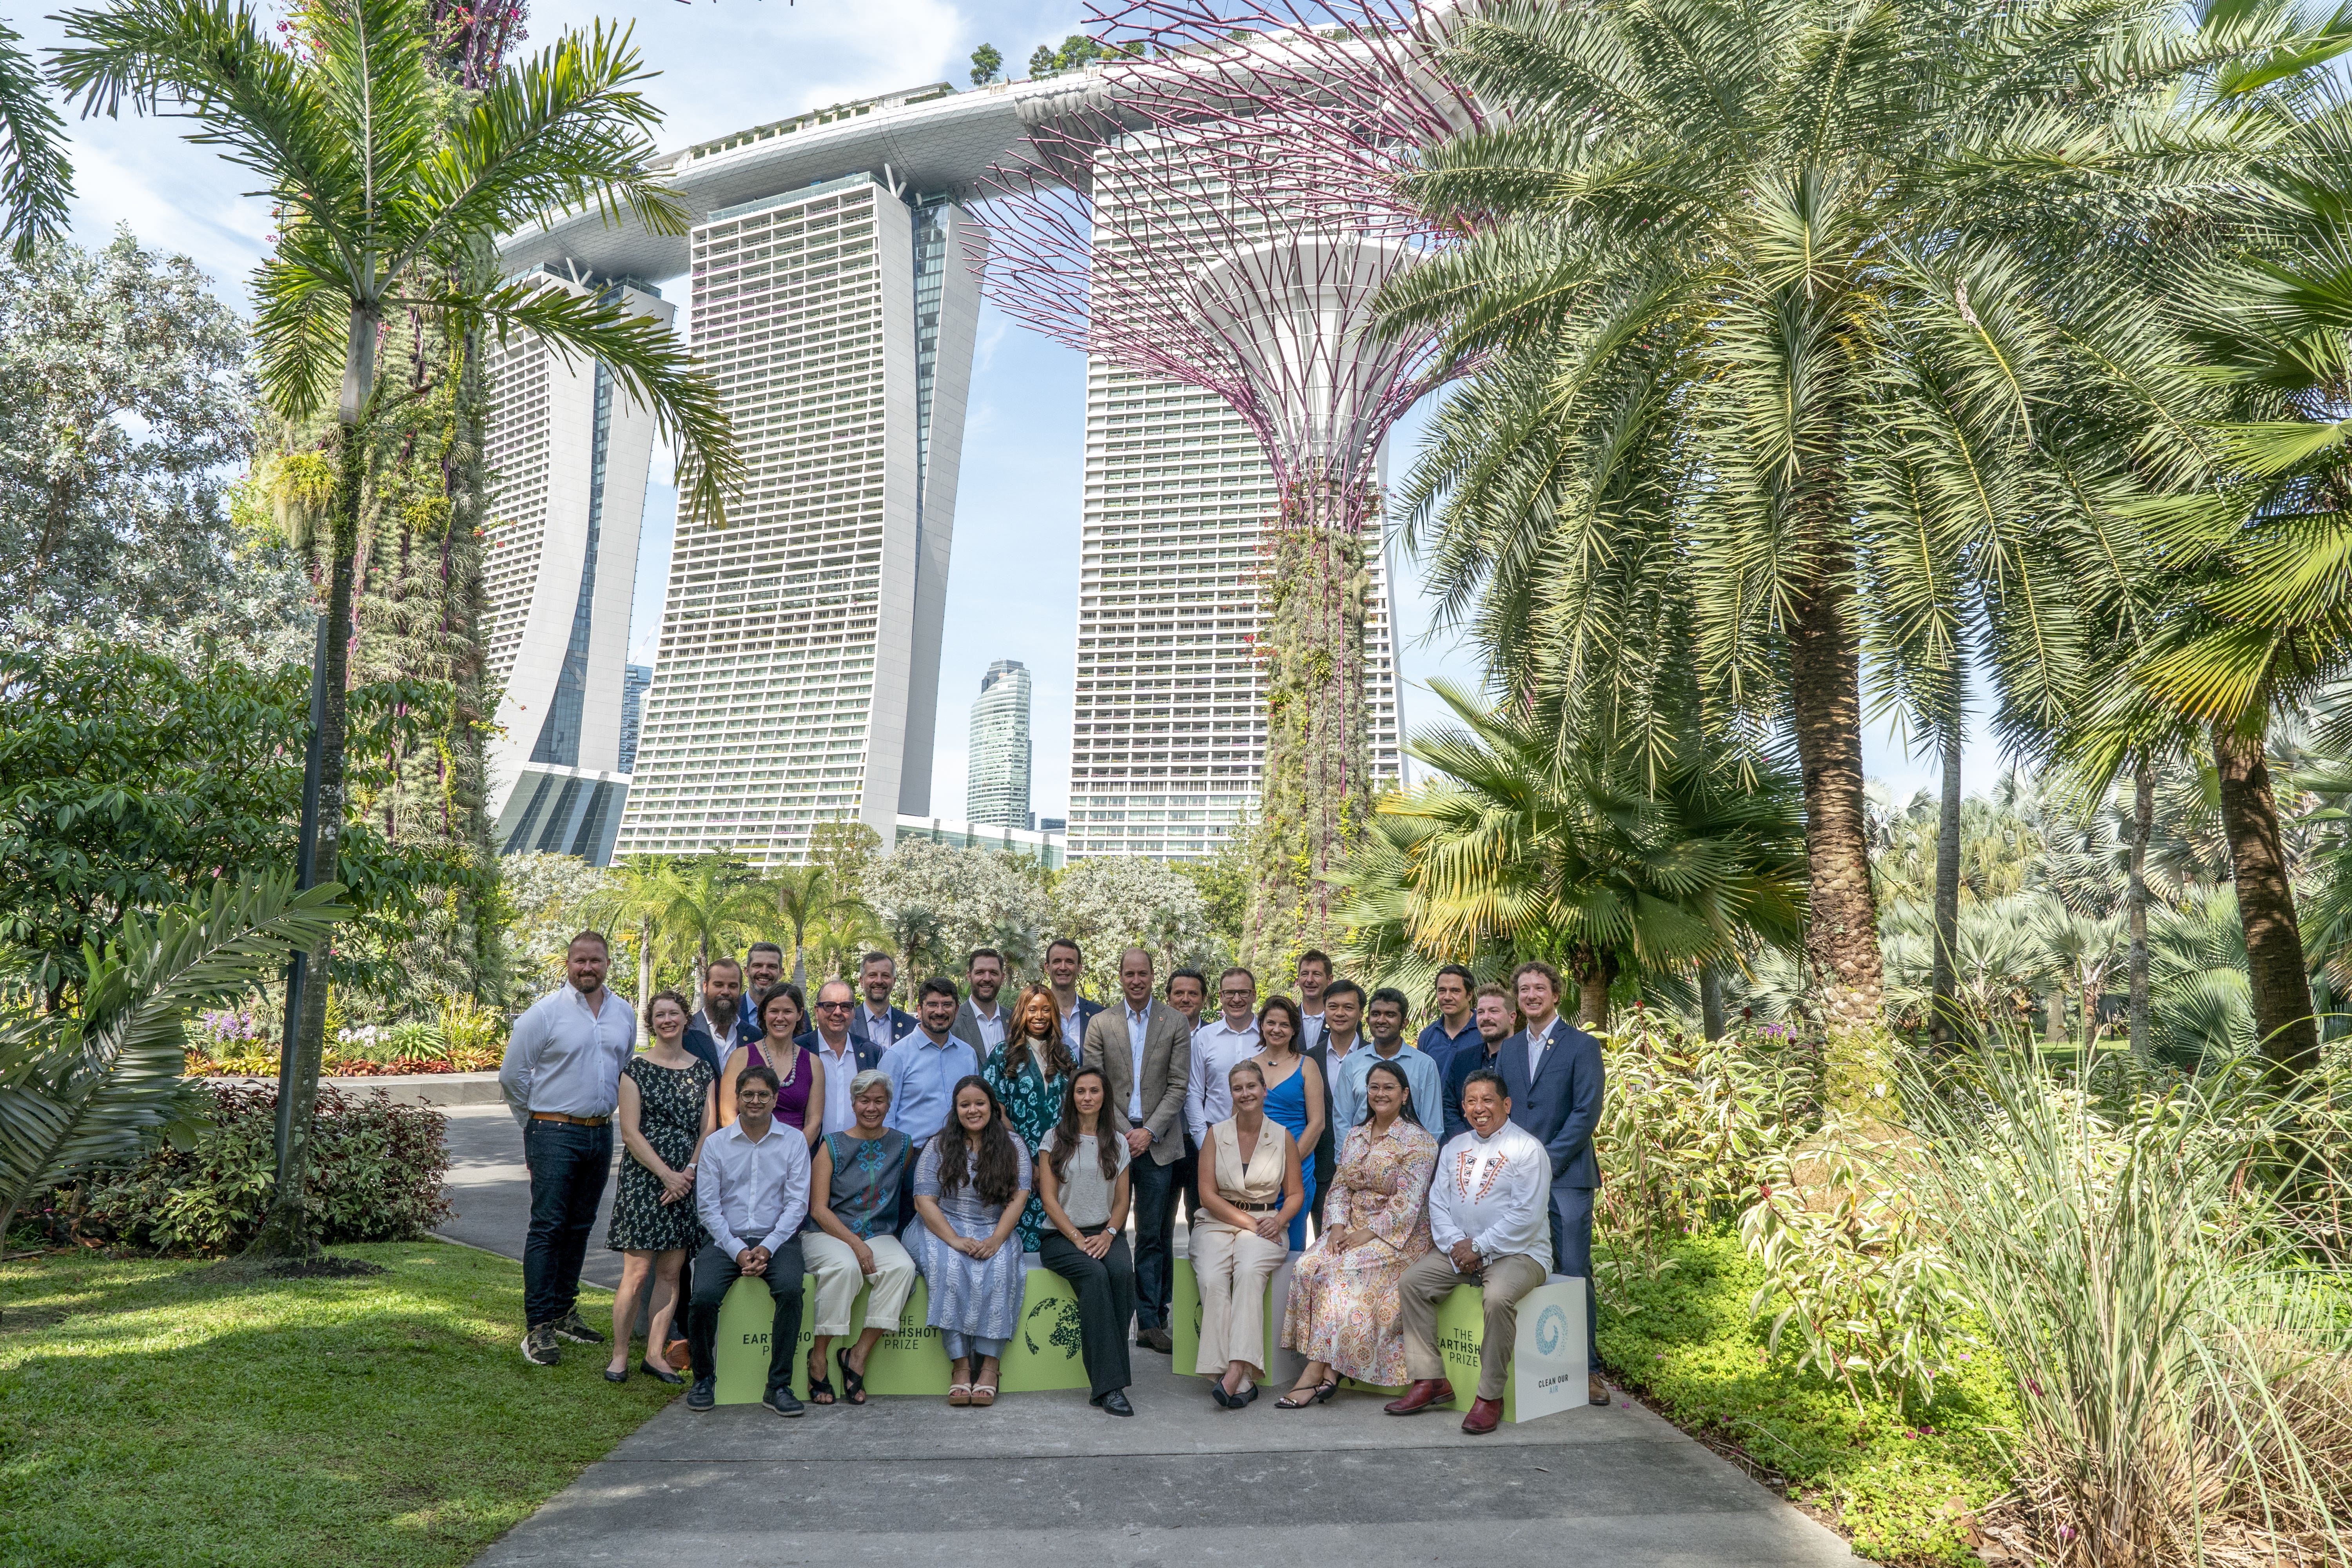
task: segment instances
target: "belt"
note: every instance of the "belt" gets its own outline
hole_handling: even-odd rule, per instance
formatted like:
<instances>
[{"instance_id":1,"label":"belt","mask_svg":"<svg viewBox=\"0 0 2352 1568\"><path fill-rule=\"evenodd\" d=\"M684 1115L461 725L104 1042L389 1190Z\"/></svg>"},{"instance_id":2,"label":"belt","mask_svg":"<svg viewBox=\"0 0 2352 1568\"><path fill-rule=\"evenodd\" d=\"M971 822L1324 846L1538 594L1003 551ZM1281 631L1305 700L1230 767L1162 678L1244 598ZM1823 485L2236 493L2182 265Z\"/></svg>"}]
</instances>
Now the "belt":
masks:
<instances>
[{"instance_id":1,"label":"belt","mask_svg":"<svg viewBox=\"0 0 2352 1568\"><path fill-rule=\"evenodd\" d=\"M1280 1202L1273 1202L1258 1204L1237 1202L1228 1199L1229 1205L1244 1212L1256 1213L1268 1213L1278 1212L1282 1205Z\"/></svg>"},{"instance_id":2,"label":"belt","mask_svg":"<svg viewBox=\"0 0 2352 1568\"><path fill-rule=\"evenodd\" d=\"M592 1128L600 1128L607 1125L610 1120L609 1116L583 1117L557 1112L531 1111L529 1116L531 1121L553 1122Z\"/></svg>"}]
</instances>

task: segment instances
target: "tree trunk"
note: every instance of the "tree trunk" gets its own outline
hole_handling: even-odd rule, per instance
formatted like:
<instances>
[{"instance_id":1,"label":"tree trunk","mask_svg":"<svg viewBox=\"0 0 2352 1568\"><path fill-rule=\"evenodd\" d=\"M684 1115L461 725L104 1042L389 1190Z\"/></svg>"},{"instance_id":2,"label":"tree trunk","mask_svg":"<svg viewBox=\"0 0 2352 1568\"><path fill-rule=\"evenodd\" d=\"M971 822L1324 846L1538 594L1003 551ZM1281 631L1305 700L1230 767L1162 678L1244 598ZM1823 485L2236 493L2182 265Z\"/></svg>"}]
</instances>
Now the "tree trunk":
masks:
<instances>
[{"instance_id":1,"label":"tree trunk","mask_svg":"<svg viewBox=\"0 0 2352 1568\"><path fill-rule=\"evenodd\" d=\"M347 694L351 615L365 453L364 428L347 425L341 429L337 494L331 526L326 674L320 728L320 761L316 860L319 884L339 880L340 837L343 823ZM322 937L307 954L294 1059L285 1076L294 1100L287 1122L287 1157L261 1226L246 1255L264 1259L308 1258L318 1249L308 1223L305 1200L311 1124L318 1096L329 994L330 940Z\"/></svg>"},{"instance_id":2,"label":"tree trunk","mask_svg":"<svg viewBox=\"0 0 2352 1568\"><path fill-rule=\"evenodd\" d=\"M1959 688L1956 675L1951 710L1943 728L1941 794L1933 900L1934 952L1929 1016L1929 1037L1937 1047L1949 1049L1959 1038L1957 994L1957 931L1961 866L1961 818L1962 798L1961 752L1963 720Z\"/></svg>"},{"instance_id":3,"label":"tree trunk","mask_svg":"<svg viewBox=\"0 0 2352 1568\"><path fill-rule=\"evenodd\" d=\"M2212 738L2223 825L2231 850L2233 876L2247 945L2251 996L2259 1049L2274 1089L2289 1089L2316 1068L2319 1053L2306 966L2284 858L2275 800L2264 754L2266 717L2259 708L2232 726L2215 724Z\"/></svg>"},{"instance_id":4,"label":"tree trunk","mask_svg":"<svg viewBox=\"0 0 2352 1568\"><path fill-rule=\"evenodd\" d=\"M2152 1056L2152 1019L2149 993L2149 952L2147 942L2148 889L2146 876L2146 861L2152 834L2154 772L2150 760L2144 754L2136 768L2127 901L2128 930L2129 1042L2132 1054L2144 1063Z\"/></svg>"},{"instance_id":5,"label":"tree trunk","mask_svg":"<svg viewBox=\"0 0 2352 1568\"><path fill-rule=\"evenodd\" d=\"M1826 1036L1825 1094L1832 1107L1851 1111L1886 1102L1894 1093L1881 1035L1884 981L1867 846L1861 727L1860 660L1851 617L1851 550L1839 539L1823 542L1819 563L1790 605L1788 620L1791 709L1802 777L1810 908L1803 939L1808 974ZM1806 502L1818 511L1843 513L1834 491Z\"/></svg>"},{"instance_id":6,"label":"tree trunk","mask_svg":"<svg viewBox=\"0 0 2352 1568\"><path fill-rule=\"evenodd\" d=\"M2045 1044L2054 1045L2063 1042L2066 1037L2065 1026L2067 996L2066 991L2063 984L2054 987L2044 999L2044 1022L2043 1037Z\"/></svg>"},{"instance_id":7,"label":"tree trunk","mask_svg":"<svg viewBox=\"0 0 2352 1568\"><path fill-rule=\"evenodd\" d=\"M641 1010L650 1005L654 984L652 946L653 942L653 928L650 921L641 923L638 938L639 994L636 1000Z\"/></svg>"},{"instance_id":8,"label":"tree trunk","mask_svg":"<svg viewBox=\"0 0 2352 1568\"><path fill-rule=\"evenodd\" d=\"M1712 964L1703 964L1698 972L1703 1035L1708 1040L1721 1039L1727 1027L1723 979L1720 969Z\"/></svg>"},{"instance_id":9,"label":"tree trunk","mask_svg":"<svg viewBox=\"0 0 2352 1568\"><path fill-rule=\"evenodd\" d=\"M1591 1032L1597 1032L1606 1029L1610 1009L1611 979L1605 969L1581 971L1578 976L1580 992L1579 1022L1580 1026Z\"/></svg>"}]
</instances>

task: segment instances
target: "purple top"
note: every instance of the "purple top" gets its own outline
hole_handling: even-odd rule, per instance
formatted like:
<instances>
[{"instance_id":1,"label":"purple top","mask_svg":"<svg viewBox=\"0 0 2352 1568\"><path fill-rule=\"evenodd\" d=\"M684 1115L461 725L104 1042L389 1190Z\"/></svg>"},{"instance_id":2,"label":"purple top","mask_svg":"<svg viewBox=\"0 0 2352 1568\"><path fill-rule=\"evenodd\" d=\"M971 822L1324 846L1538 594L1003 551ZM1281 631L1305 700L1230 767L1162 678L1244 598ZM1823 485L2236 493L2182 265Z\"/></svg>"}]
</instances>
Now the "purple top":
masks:
<instances>
[{"instance_id":1,"label":"purple top","mask_svg":"<svg viewBox=\"0 0 2352 1568\"><path fill-rule=\"evenodd\" d=\"M775 1068L782 1079L774 1114L776 1119L805 1131L805 1110L809 1103L814 1066L814 1058L806 1048L795 1047L793 1063L789 1072L780 1067ZM774 1066L762 1052L759 1041L748 1041L745 1047L748 1053L747 1066Z\"/></svg>"}]
</instances>

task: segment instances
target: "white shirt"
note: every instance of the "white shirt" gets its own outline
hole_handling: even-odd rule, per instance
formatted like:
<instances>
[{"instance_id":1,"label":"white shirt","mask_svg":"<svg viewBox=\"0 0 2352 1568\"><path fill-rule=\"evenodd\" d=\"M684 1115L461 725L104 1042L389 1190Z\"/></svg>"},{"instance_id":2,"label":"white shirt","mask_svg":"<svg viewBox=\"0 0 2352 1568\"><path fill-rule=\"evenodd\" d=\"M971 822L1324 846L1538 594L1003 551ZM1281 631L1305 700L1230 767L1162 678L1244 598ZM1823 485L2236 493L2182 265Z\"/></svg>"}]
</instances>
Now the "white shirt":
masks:
<instances>
[{"instance_id":1,"label":"white shirt","mask_svg":"<svg viewBox=\"0 0 2352 1568\"><path fill-rule=\"evenodd\" d=\"M1130 1103L1128 1111L1129 1126L1139 1126L1142 1124L1141 1079L1144 1050L1151 1004L1148 1000L1139 1013L1122 998L1121 1005L1126 1016L1132 1059Z\"/></svg>"},{"instance_id":2,"label":"white shirt","mask_svg":"<svg viewBox=\"0 0 2352 1568\"><path fill-rule=\"evenodd\" d=\"M854 1125L856 1120L851 1097L851 1086L857 1070L855 1038L845 1033L841 1051L837 1056L818 1033L814 1053L824 1068L826 1088L826 1100L821 1130L824 1133L844 1131Z\"/></svg>"},{"instance_id":3,"label":"white shirt","mask_svg":"<svg viewBox=\"0 0 2352 1568\"><path fill-rule=\"evenodd\" d=\"M745 1134L741 1121L719 1129L701 1146L697 1174L696 1199L698 1213L717 1247L730 1259L758 1239L776 1248L795 1235L806 1215L811 1178L808 1143L799 1131L772 1118L766 1135L756 1142Z\"/></svg>"},{"instance_id":4,"label":"white shirt","mask_svg":"<svg viewBox=\"0 0 2352 1568\"><path fill-rule=\"evenodd\" d=\"M531 1005L514 1024L499 1071L500 1090L520 1122L526 1124L533 1110L583 1117L610 1117L617 1108L617 1087L621 1071L634 1051L636 1019L630 1005L605 990L600 1009L593 1011L580 991L567 981L559 990Z\"/></svg>"},{"instance_id":5,"label":"white shirt","mask_svg":"<svg viewBox=\"0 0 2352 1568\"><path fill-rule=\"evenodd\" d=\"M737 1036L741 1021L740 1012L730 1011L723 1032L713 1021L706 1009L701 1016L702 1026L710 1035L722 1065L737 1045Z\"/></svg>"},{"instance_id":6,"label":"white shirt","mask_svg":"<svg viewBox=\"0 0 2352 1568\"><path fill-rule=\"evenodd\" d=\"M1550 1037L1559 1021L1556 1014L1552 1019L1540 1033L1531 1027L1527 1031L1528 1044L1528 1081L1531 1085L1535 1082L1550 1044Z\"/></svg>"},{"instance_id":7,"label":"white shirt","mask_svg":"<svg viewBox=\"0 0 2352 1568\"><path fill-rule=\"evenodd\" d=\"M1082 1058L1084 1029L1081 1025L1082 1011L1079 1003L1074 1002L1069 1011L1060 1016L1060 1026L1065 1043L1074 1060Z\"/></svg>"},{"instance_id":8,"label":"white shirt","mask_svg":"<svg viewBox=\"0 0 2352 1568\"><path fill-rule=\"evenodd\" d=\"M1196 1146L1206 1151L1208 1126L1233 1116L1229 1075L1235 1063L1257 1054L1260 1035L1254 1019L1237 1030L1221 1015L1193 1033L1186 1103L1186 1121Z\"/></svg>"},{"instance_id":9,"label":"white shirt","mask_svg":"<svg viewBox=\"0 0 2352 1568\"><path fill-rule=\"evenodd\" d=\"M1303 1037L1299 1047L1301 1054L1311 1052L1325 1033L1324 1015L1318 1012L1312 1014L1302 1013L1302 1026Z\"/></svg>"},{"instance_id":10,"label":"white shirt","mask_svg":"<svg viewBox=\"0 0 2352 1568\"><path fill-rule=\"evenodd\" d=\"M1001 1004L993 1013L984 1014L975 1005L971 1008L977 1032L990 1053L1003 1045L1006 1036L1005 1016Z\"/></svg>"},{"instance_id":11,"label":"white shirt","mask_svg":"<svg viewBox=\"0 0 2352 1568\"><path fill-rule=\"evenodd\" d=\"M1515 1255L1530 1257L1549 1273L1552 1263L1549 1226L1550 1162L1541 1142L1507 1120L1487 1139L1472 1130L1454 1137L1441 1152L1428 1197L1433 1244L1443 1253L1465 1237L1485 1261Z\"/></svg>"}]
</instances>

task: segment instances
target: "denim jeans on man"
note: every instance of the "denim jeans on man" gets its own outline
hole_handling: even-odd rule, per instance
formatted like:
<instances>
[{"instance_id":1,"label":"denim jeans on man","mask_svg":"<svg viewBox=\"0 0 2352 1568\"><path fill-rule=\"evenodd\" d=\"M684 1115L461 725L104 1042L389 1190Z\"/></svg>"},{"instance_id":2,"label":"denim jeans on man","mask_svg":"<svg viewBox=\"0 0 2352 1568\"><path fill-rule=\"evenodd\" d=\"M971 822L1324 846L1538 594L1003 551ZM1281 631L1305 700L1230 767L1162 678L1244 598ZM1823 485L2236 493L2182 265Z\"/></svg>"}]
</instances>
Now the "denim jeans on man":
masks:
<instances>
[{"instance_id":1,"label":"denim jeans on man","mask_svg":"<svg viewBox=\"0 0 2352 1568\"><path fill-rule=\"evenodd\" d=\"M525 1316L529 1327L560 1321L575 1309L581 1271L612 1163L612 1126L593 1127L534 1120L525 1123L525 1156L530 1180L530 1215L524 1252Z\"/></svg>"},{"instance_id":2,"label":"denim jeans on man","mask_svg":"<svg viewBox=\"0 0 2352 1568\"><path fill-rule=\"evenodd\" d=\"M1129 1163L1136 1244L1133 1256L1133 1291L1137 1331L1168 1328L1172 1297L1173 1236L1181 1181L1186 1162L1179 1160L1161 1166L1148 1153Z\"/></svg>"}]
</instances>

